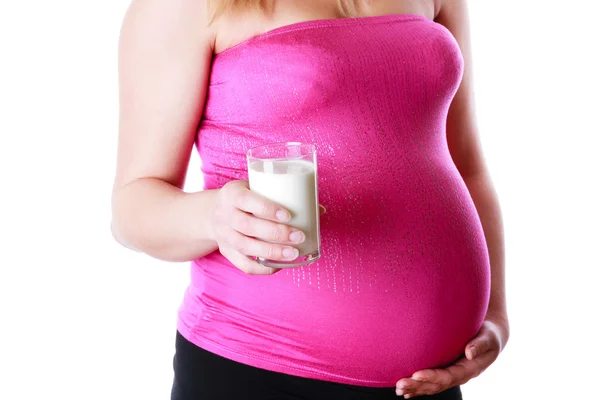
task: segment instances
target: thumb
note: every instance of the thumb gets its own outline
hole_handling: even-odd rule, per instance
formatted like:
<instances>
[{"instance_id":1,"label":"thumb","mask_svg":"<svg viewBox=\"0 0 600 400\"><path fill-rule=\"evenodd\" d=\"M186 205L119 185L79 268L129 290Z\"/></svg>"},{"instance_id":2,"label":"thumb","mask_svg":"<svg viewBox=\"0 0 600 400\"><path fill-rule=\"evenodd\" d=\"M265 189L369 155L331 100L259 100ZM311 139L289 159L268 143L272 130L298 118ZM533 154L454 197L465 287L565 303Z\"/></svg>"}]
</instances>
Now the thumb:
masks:
<instances>
[{"instance_id":1,"label":"thumb","mask_svg":"<svg viewBox=\"0 0 600 400\"><path fill-rule=\"evenodd\" d=\"M479 355L483 354L489 350L491 346L492 339L490 334L486 331L482 331L477 337L467 344L465 351L465 354L468 360L472 360Z\"/></svg>"}]
</instances>

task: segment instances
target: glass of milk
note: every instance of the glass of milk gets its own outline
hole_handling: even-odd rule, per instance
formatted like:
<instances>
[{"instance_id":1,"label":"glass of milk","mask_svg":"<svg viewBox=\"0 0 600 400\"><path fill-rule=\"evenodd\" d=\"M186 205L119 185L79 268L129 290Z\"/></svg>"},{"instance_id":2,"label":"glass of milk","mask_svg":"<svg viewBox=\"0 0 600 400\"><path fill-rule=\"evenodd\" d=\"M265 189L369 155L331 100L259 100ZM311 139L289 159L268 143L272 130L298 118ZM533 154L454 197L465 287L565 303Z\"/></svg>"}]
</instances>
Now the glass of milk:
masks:
<instances>
[{"instance_id":1,"label":"glass of milk","mask_svg":"<svg viewBox=\"0 0 600 400\"><path fill-rule=\"evenodd\" d=\"M260 264L275 268L296 267L313 263L320 258L319 209L317 183L317 169L316 150L315 145L295 142L268 144L250 149L247 153L249 186L252 191L261 195L280 205L289 211L292 217L288 224L300 230L305 233L306 239L303 243L294 245L299 251L299 258L289 261L271 260L260 258L256 258Z\"/></svg>"}]
</instances>

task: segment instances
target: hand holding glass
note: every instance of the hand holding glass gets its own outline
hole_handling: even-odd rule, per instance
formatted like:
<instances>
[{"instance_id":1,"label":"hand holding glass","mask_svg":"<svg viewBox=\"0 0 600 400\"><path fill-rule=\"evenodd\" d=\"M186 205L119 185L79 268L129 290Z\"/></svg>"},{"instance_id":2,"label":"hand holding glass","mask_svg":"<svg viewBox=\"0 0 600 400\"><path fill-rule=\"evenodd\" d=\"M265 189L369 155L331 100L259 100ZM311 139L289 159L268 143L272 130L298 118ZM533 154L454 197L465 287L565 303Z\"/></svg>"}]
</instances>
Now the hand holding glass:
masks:
<instances>
[{"instance_id":1,"label":"hand holding glass","mask_svg":"<svg viewBox=\"0 0 600 400\"><path fill-rule=\"evenodd\" d=\"M263 265L275 268L294 267L311 264L320 258L319 210L317 180L317 170L316 149L313 144L294 143L277 143L256 147L249 150L247 154L248 166L248 174L250 190L280 205L289 211L292 217L288 225L303 231L306 236L306 240L297 246L299 253L299 258L290 261L270 260L258 257L257 261Z\"/></svg>"}]
</instances>

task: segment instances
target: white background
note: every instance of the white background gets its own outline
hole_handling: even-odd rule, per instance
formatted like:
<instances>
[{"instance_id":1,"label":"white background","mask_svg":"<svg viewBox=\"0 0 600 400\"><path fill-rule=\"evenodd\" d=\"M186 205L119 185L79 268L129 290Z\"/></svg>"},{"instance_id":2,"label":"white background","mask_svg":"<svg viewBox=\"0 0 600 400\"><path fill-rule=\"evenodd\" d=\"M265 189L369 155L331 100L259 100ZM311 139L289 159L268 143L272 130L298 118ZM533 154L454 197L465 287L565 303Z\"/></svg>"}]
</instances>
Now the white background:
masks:
<instances>
[{"instance_id":1,"label":"white background","mask_svg":"<svg viewBox=\"0 0 600 400\"><path fill-rule=\"evenodd\" d=\"M0 6L0 249L0 399L167 399L170 391L176 314L187 280L187 264L166 264L121 248L110 237L110 193L114 170L117 128L117 89L116 50L120 25L128 1L1 1ZM485 153L501 200L506 225L508 296L513 335L504 353L487 372L463 388L467 400L567 398L600 399L596 375L600 357L597 332L591 329L599 314L599 163L600 105L598 8L597 1L508 1L471 1L472 30L478 112ZM188 190L201 188L198 159L192 161Z\"/></svg>"}]
</instances>

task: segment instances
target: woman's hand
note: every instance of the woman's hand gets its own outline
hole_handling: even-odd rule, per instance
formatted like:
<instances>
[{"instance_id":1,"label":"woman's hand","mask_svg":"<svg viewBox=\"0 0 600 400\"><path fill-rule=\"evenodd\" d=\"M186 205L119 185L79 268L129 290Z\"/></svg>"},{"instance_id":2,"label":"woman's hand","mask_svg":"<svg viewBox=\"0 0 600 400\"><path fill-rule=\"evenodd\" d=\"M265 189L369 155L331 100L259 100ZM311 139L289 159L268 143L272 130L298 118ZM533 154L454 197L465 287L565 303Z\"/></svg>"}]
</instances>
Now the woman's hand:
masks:
<instances>
[{"instance_id":1,"label":"woman's hand","mask_svg":"<svg viewBox=\"0 0 600 400\"><path fill-rule=\"evenodd\" d=\"M239 269L249 274L260 275L267 275L272 274L278 270L263 266L249 257L259 257L271 260L295 260L299 255L298 249L291 245L303 242L306 238L304 233L292 227L285 224L291 217L289 212L275 203L249 190L248 181L232 181L224 185L217 195L210 226L212 239L217 242L221 254L234 264Z\"/></svg>"},{"instance_id":2,"label":"woman's hand","mask_svg":"<svg viewBox=\"0 0 600 400\"><path fill-rule=\"evenodd\" d=\"M431 395L442 392L455 386L462 385L479 375L494 362L505 345L508 338L508 322L495 322L490 319L486 319L477 335L465 348L465 356L449 367L444 369L429 369L418 371L409 378L401 379L396 386L396 392L398 396L402 396L406 399L423 395Z\"/></svg>"}]
</instances>

